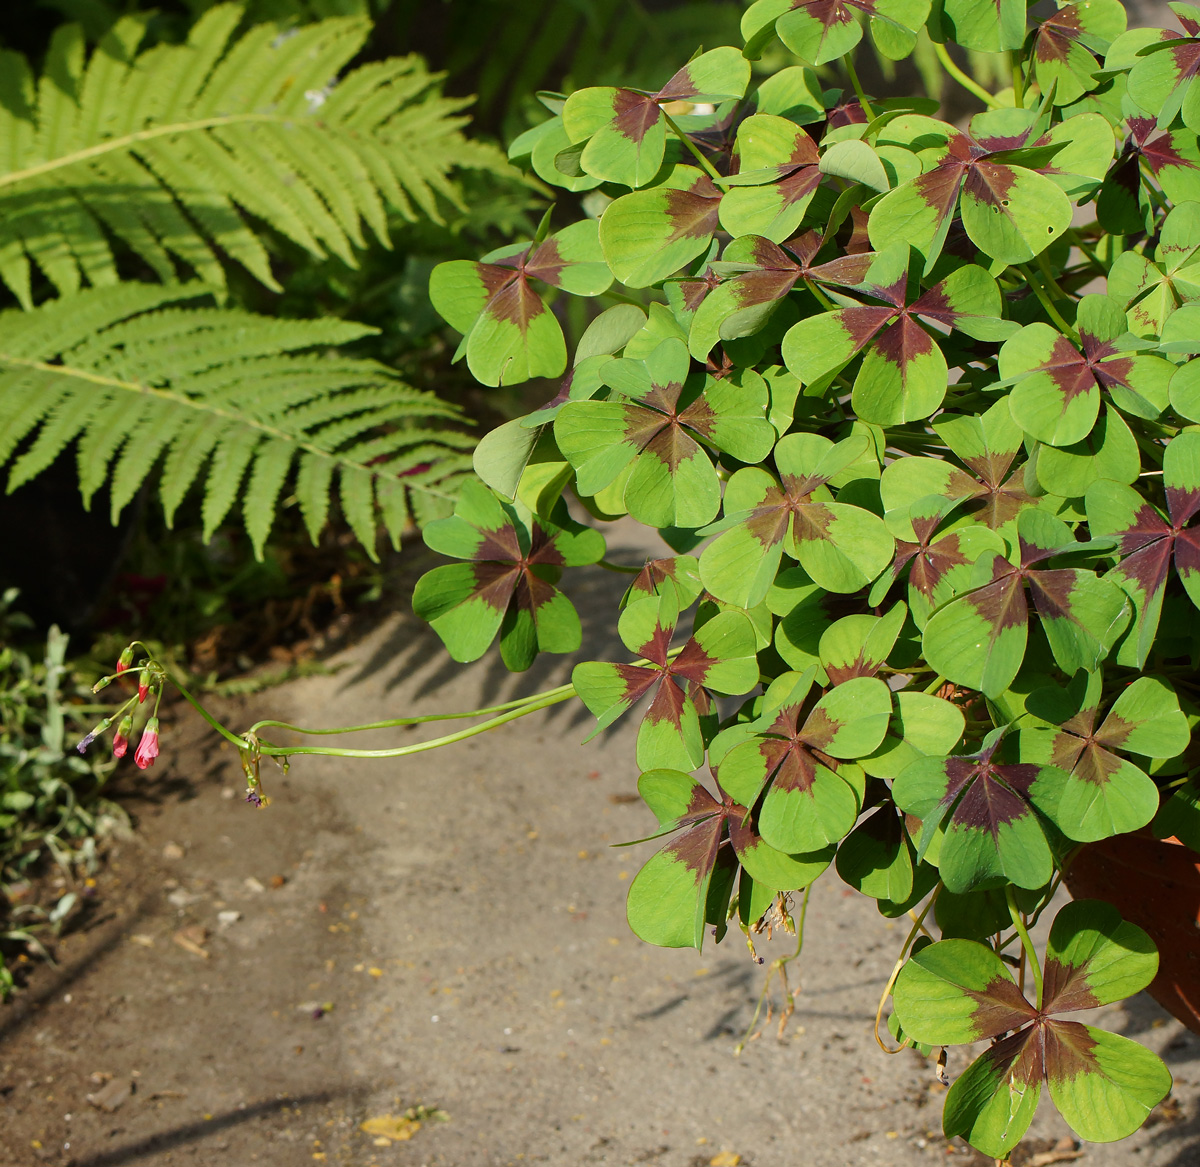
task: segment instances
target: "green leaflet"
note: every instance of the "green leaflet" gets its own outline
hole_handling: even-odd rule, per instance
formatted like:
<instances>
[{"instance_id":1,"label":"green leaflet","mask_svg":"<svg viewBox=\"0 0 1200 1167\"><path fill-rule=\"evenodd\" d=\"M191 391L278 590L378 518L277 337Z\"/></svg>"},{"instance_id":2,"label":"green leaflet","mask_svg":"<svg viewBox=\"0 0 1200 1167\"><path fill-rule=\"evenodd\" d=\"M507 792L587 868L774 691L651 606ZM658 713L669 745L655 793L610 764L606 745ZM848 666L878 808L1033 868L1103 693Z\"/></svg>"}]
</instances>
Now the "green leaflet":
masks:
<instances>
[{"instance_id":1,"label":"green leaflet","mask_svg":"<svg viewBox=\"0 0 1200 1167\"><path fill-rule=\"evenodd\" d=\"M626 647L642 659L635 664L582 663L576 666L571 678L582 701L597 718L597 732L613 723L639 699L654 693L639 729L637 748L638 764L645 769L667 768L691 771L703 762L705 739L700 716L709 712L709 690L726 694L747 693L758 680L755 631L747 616L735 611L722 612L700 626L677 654L668 651L679 613L679 594L666 578L659 585L660 593L631 601L623 611L617 628Z\"/></svg>"},{"instance_id":2,"label":"green leaflet","mask_svg":"<svg viewBox=\"0 0 1200 1167\"><path fill-rule=\"evenodd\" d=\"M1024 659L1028 630L1029 607L1025 592L1027 585L1056 661L1066 673L1095 669L1130 622L1130 606L1119 587L1089 570L1065 567L1029 569L1074 549L1068 527L1044 511L1026 510L1017 515L1019 563L1014 565L998 556L978 560L974 588L936 611L924 628L923 645L928 661L949 679L996 697L1011 685Z\"/></svg>"},{"instance_id":3,"label":"green leaflet","mask_svg":"<svg viewBox=\"0 0 1200 1167\"><path fill-rule=\"evenodd\" d=\"M605 552L601 534L572 521L560 501L552 523L533 518L523 506L502 501L481 485L467 482L452 517L427 524L424 538L431 549L469 562L436 568L419 579L413 598L414 611L433 626L455 661L477 660L500 632L502 657L507 667L517 672L529 667L539 651L573 652L581 643L581 628L575 609L555 586L564 567L597 562Z\"/></svg>"},{"instance_id":4,"label":"green leaflet","mask_svg":"<svg viewBox=\"0 0 1200 1167\"><path fill-rule=\"evenodd\" d=\"M811 65L822 65L844 55L856 46L863 35L859 19L866 19L876 46L887 57L898 60L907 56L913 49L917 33L929 14L929 0L859 0L852 6L835 7L812 0L757 0L744 14L741 26L748 56L756 57L775 32L789 50Z\"/></svg>"},{"instance_id":5,"label":"green leaflet","mask_svg":"<svg viewBox=\"0 0 1200 1167\"><path fill-rule=\"evenodd\" d=\"M791 434L778 441L773 454L781 475L779 484L767 472L749 468L737 472L726 487L724 531L701 555L700 567L705 586L721 599L751 607L763 599L784 550L797 559L815 582L831 591L849 592L865 585L882 571L891 558L891 538L879 517L859 508L822 499L823 485L864 453L864 443L855 437L836 444L815 435Z\"/></svg>"},{"instance_id":6,"label":"green leaflet","mask_svg":"<svg viewBox=\"0 0 1200 1167\"><path fill-rule=\"evenodd\" d=\"M738 801L753 807L766 783L770 783L758 817L759 830L767 843L787 853L814 852L840 840L852 827L861 803L852 785L839 773L838 760L859 758L872 752L883 738L891 716L891 699L885 684L872 678L860 677L846 681L827 692L805 713L801 695L756 722L756 734L725 754L717 770L721 785Z\"/></svg>"},{"instance_id":7,"label":"green leaflet","mask_svg":"<svg viewBox=\"0 0 1200 1167\"><path fill-rule=\"evenodd\" d=\"M535 376L560 376L566 365L566 352L561 327L543 299L537 285L561 288L575 295L594 296L605 292L613 279L602 258L596 224L585 219L535 245L507 247L488 254L478 263L458 259L436 266L430 280L430 296L436 310L463 335L468 366L477 379L488 385L513 384Z\"/></svg>"},{"instance_id":8,"label":"green leaflet","mask_svg":"<svg viewBox=\"0 0 1200 1167\"><path fill-rule=\"evenodd\" d=\"M1004 964L989 947L969 940L945 940L916 950L897 978L893 1003L906 1036L933 1044L971 1042L1003 1035L955 1082L946 1098L944 1124L947 1135L962 1135L986 1154L1004 1158L1029 1127L1043 1081L1063 1117L1081 1137L1094 1141L1115 1141L1136 1129L1171 1086L1170 1074L1156 1056L1126 1039L1077 1022L1060 1020L1057 1015L1123 999L1149 984L1157 969L1157 955L1146 933L1123 921L1112 906L1098 901L1079 901L1066 905L1056 916L1047 946L1044 971L1045 998L1038 1011L1021 994Z\"/></svg>"},{"instance_id":9,"label":"green leaflet","mask_svg":"<svg viewBox=\"0 0 1200 1167\"><path fill-rule=\"evenodd\" d=\"M691 166L679 165L657 186L622 196L606 209L600 225L600 242L608 265L616 279L631 287L646 287L667 278L706 250L717 227L721 195L708 176Z\"/></svg>"},{"instance_id":10,"label":"green leaflet","mask_svg":"<svg viewBox=\"0 0 1200 1167\"><path fill-rule=\"evenodd\" d=\"M654 94L624 88L596 87L579 90L568 97L562 111L562 124L569 143L585 143L577 163L585 173L601 180L637 188L649 185L659 172L664 157L667 129L661 106L678 101L710 102L743 95L750 76L749 63L733 48L717 48L695 58Z\"/></svg>"},{"instance_id":11,"label":"green leaflet","mask_svg":"<svg viewBox=\"0 0 1200 1167\"><path fill-rule=\"evenodd\" d=\"M616 392L607 401L583 400L563 404L553 423L558 447L574 468L580 492L591 495L610 485L632 463L623 487L623 502L632 515L651 526L693 528L711 521L720 505L720 484L705 444L728 452L744 461L759 461L769 452L775 434L766 417L768 403L765 382L752 371L728 380L690 376L687 348L680 340L667 339L642 360L624 358L606 363L598 375Z\"/></svg>"},{"instance_id":12,"label":"green leaflet","mask_svg":"<svg viewBox=\"0 0 1200 1167\"><path fill-rule=\"evenodd\" d=\"M1190 736L1187 721L1169 684L1158 677L1139 677L1121 693L1104 718L1099 718L1100 674L1078 674L1065 691L1059 688L1034 691L1025 702L1030 717L1021 725L1020 744L1021 760L1056 765L1069 775L1061 796L1056 822L1068 837L1084 843L1140 829L1151 821L1159 809L1159 792L1154 782L1135 764L1117 755L1120 751L1155 758L1172 758L1186 749Z\"/></svg>"}]
</instances>

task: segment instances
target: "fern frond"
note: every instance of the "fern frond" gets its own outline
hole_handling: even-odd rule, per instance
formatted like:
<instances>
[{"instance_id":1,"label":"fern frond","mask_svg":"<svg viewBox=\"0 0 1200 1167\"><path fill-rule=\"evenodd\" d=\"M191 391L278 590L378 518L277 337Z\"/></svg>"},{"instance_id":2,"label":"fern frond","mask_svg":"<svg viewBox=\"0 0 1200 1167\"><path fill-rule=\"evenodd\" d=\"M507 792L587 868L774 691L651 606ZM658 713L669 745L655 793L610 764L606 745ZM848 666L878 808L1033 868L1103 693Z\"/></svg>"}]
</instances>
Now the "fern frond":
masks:
<instances>
[{"instance_id":1,"label":"fern frond","mask_svg":"<svg viewBox=\"0 0 1200 1167\"><path fill-rule=\"evenodd\" d=\"M364 326L334 319L286 320L196 304L212 292L200 285L164 287L122 283L111 289L90 289L26 312L13 310L0 314L0 468L8 464L8 491L37 475L74 444L85 505L107 481L114 521L160 463L159 492L169 524L193 484L201 483L205 539L225 519L239 498L246 528L259 557L290 478L306 527L315 542L327 520L330 494L336 486L344 516L373 557L377 522L381 520L395 544L406 527L449 513L458 483L469 473L472 440L461 431L462 414L453 404L407 386L385 365L346 356L333 348L374 331Z\"/></svg>"},{"instance_id":2,"label":"fern frond","mask_svg":"<svg viewBox=\"0 0 1200 1167\"><path fill-rule=\"evenodd\" d=\"M336 255L352 266L370 234L387 246L389 210L411 221L425 215L440 223L446 203L462 206L451 172L463 167L513 175L499 151L468 142L461 132L463 100L442 97L439 82L416 55L366 65L338 77L365 40L371 23L358 17L330 19L284 31L267 23L237 35L244 8L228 2L209 9L192 27L187 42L139 51L147 15L122 16L88 55L79 25L62 25L55 31L40 78L20 53L0 51L0 277L27 309L32 303L31 264L39 268L62 295L119 282L112 246L118 239L166 281L190 275L224 287L223 260L236 261L265 286L279 290L254 220L260 220L315 256Z\"/></svg>"}]
</instances>

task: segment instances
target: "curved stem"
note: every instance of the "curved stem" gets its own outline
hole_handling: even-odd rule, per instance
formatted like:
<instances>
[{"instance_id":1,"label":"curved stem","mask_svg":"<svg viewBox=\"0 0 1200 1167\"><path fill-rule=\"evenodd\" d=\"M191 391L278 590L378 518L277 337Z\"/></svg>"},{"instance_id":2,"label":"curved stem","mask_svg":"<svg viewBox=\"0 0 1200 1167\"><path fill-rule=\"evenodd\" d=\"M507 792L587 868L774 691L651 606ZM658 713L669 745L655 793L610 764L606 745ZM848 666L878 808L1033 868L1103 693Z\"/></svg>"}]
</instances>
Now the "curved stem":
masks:
<instances>
[{"instance_id":1,"label":"curved stem","mask_svg":"<svg viewBox=\"0 0 1200 1167\"><path fill-rule=\"evenodd\" d=\"M247 732L254 733L263 728L279 728L309 736L334 735L398 727L502 713L534 702L548 695L574 690L570 684L508 702L475 710L404 718L398 718L351 726L320 729L311 729L275 720L264 720L254 723Z\"/></svg>"},{"instance_id":2,"label":"curved stem","mask_svg":"<svg viewBox=\"0 0 1200 1167\"><path fill-rule=\"evenodd\" d=\"M1025 264L1014 265L1023 273L1028 284L1032 289L1044 309L1061 332L1073 341L1078 343L1078 336L1075 330L1061 315L1035 273Z\"/></svg>"},{"instance_id":3,"label":"curved stem","mask_svg":"<svg viewBox=\"0 0 1200 1167\"><path fill-rule=\"evenodd\" d=\"M1036 995L1036 1007L1041 1010L1043 1002L1043 982L1040 964L1029 934L1016 903L1013 886L1009 884L1005 890L1006 898L1010 915L1028 961L1035 985Z\"/></svg>"},{"instance_id":4,"label":"curved stem","mask_svg":"<svg viewBox=\"0 0 1200 1167\"><path fill-rule=\"evenodd\" d=\"M948 74L956 80L959 84L985 103L988 108L993 109L1002 107L995 97L966 74L951 58L944 44L933 42L935 53Z\"/></svg>"},{"instance_id":5,"label":"curved stem","mask_svg":"<svg viewBox=\"0 0 1200 1167\"><path fill-rule=\"evenodd\" d=\"M827 311L837 310L837 307L809 276L805 276L802 281L807 289Z\"/></svg>"},{"instance_id":6,"label":"curved stem","mask_svg":"<svg viewBox=\"0 0 1200 1167\"><path fill-rule=\"evenodd\" d=\"M1016 51L1010 51L1009 56L1012 75L1014 106L1018 108L1024 108L1024 78L1022 73L1020 53Z\"/></svg>"},{"instance_id":7,"label":"curved stem","mask_svg":"<svg viewBox=\"0 0 1200 1167\"><path fill-rule=\"evenodd\" d=\"M612 563L604 559L600 559L596 565L608 571L625 574L639 574L644 568L644 566L629 566Z\"/></svg>"},{"instance_id":8,"label":"curved stem","mask_svg":"<svg viewBox=\"0 0 1200 1167\"><path fill-rule=\"evenodd\" d=\"M286 757L305 755L320 755L376 759L402 757L434 749L473 737L539 710L567 700L576 695L573 684L539 695L541 699L502 714L464 730L425 742L390 749L366 750L337 747L290 747L258 742L257 751L261 756ZM205 714L206 718L227 737L232 736ZM244 749L247 743L243 740L233 739Z\"/></svg>"},{"instance_id":9,"label":"curved stem","mask_svg":"<svg viewBox=\"0 0 1200 1167\"><path fill-rule=\"evenodd\" d=\"M229 730L218 721L191 695L189 691L172 678L170 679L180 693L205 720L223 737L242 750L246 748L246 741Z\"/></svg>"},{"instance_id":10,"label":"curved stem","mask_svg":"<svg viewBox=\"0 0 1200 1167\"><path fill-rule=\"evenodd\" d=\"M660 111L668 126L684 145L693 155L714 183L722 187L727 185L725 178L721 176L712 164L673 119L660 106Z\"/></svg>"},{"instance_id":11,"label":"curved stem","mask_svg":"<svg viewBox=\"0 0 1200 1167\"><path fill-rule=\"evenodd\" d=\"M875 115L858 77L853 61L853 53L848 53L842 58L848 75L860 104L868 122L874 121Z\"/></svg>"},{"instance_id":12,"label":"curved stem","mask_svg":"<svg viewBox=\"0 0 1200 1167\"><path fill-rule=\"evenodd\" d=\"M884 1008L907 957L908 951L923 927L924 920L935 904L944 886L940 880L919 916L913 917L914 923L908 934L878 1003L873 1032L877 1044L886 1054L898 1054L906 1047L907 1043L893 1050L880 1038L879 1028Z\"/></svg>"}]
</instances>

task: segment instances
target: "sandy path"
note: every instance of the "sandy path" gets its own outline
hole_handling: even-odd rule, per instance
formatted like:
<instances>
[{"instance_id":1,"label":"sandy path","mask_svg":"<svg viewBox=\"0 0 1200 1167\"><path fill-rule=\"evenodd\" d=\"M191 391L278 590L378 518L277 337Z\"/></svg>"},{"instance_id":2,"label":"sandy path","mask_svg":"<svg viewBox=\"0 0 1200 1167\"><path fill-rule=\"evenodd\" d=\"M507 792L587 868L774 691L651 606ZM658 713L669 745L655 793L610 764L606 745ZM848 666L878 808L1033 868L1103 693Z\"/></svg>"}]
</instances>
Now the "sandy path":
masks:
<instances>
[{"instance_id":1,"label":"sandy path","mask_svg":"<svg viewBox=\"0 0 1200 1167\"><path fill-rule=\"evenodd\" d=\"M841 1167L985 1162L940 1139L941 1093L930 1066L911 1052L887 1059L870 1038L871 1016L904 932L831 878L817 884L809 914L809 942L792 978L804 986L782 1042L769 1030L736 1059L732 1048L749 1023L764 974L736 934L701 954L643 946L626 929L623 902L629 879L652 847L610 848L651 828L650 812L634 800L633 723L580 748L588 721L566 705L443 751L392 762L298 759L287 778L272 780L273 807L260 814L221 794L239 782L230 751L192 749L176 759L177 785L141 811L141 843L125 845L102 919L66 947L62 971L43 975L0 1028L0 1163L53 1162L81 1167L197 1161L288 1165L318 1162L476 1167L524 1163L702 1165ZM565 679L562 661L539 662L535 675L512 679L490 658L468 668L448 667L424 626L397 614L342 656L343 669L256 697L256 709L310 724L333 724L483 705ZM1200 1161L1200 1044L1143 998L1107 1013L1110 1027L1143 1037L1173 1065L1182 1118L1157 1124L1119 1147L1086 1147L1083 1164L1192 1167ZM419 1103L444 1109L449 1120L425 1124L410 1140L377 1145L357 1124ZM579 605L604 616L614 610L624 580L585 569L569 589ZM138 1076L138 1092L111 1115L85 1103L92 1071ZM204 960L170 940L187 923L209 928ZM1030 1137L1054 1140L1068 1129L1044 1106ZM585 651L602 659L616 651L602 627L587 628ZM181 844L183 859L159 859L165 842ZM205 740L187 723L175 741ZM222 930L218 912L242 913ZM383 745L398 734L363 735ZM334 1009L314 1020L314 1004Z\"/></svg>"}]
</instances>

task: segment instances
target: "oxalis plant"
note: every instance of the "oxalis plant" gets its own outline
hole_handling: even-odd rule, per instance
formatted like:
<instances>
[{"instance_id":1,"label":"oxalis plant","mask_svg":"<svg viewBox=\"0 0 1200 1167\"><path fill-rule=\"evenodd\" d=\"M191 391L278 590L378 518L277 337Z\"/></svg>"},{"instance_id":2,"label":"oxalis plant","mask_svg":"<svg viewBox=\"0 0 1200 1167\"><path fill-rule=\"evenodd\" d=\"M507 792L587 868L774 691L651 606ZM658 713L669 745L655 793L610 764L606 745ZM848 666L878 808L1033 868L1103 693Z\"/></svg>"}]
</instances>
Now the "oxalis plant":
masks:
<instances>
[{"instance_id":1,"label":"oxalis plant","mask_svg":"<svg viewBox=\"0 0 1200 1167\"><path fill-rule=\"evenodd\" d=\"M377 751L271 743L269 720L240 735L209 720L241 750L252 802L263 803L259 761L311 753L380 758L415 754L578 696L605 729L638 707L639 788L664 842L629 887L631 929L651 944L700 948L706 937L801 925L810 887L827 870L911 926L879 1006L894 1049L992 1041L947 1093L944 1130L1003 1160L1028 1128L1043 1089L1080 1137L1103 1142L1130 1135L1171 1088L1167 1067L1140 1044L1070 1016L1135 994L1154 978L1158 957L1146 934L1098 900L1050 906L1081 845L1144 829L1200 847L1200 797L1187 748L1196 718L1200 537L1200 347L1200 8L1172 3L1183 30L1130 29L1116 0L1067 4L1034 25L1020 0L853 0L853 4L758 0L743 18L744 47L703 51L654 93L607 86L542 97L552 116L513 143L511 157L566 193L533 240L434 270L432 302L463 338L459 353L484 385L564 375L556 397L485 438L454 514L424 527L426 544L451 560L419 581L413 602L458 662L477 660L495 640L510 670L581 647L580 619L560 584L570 568L599 564L632 577L617 617L618 659L577 663L570 684L476 713L483 721L427 743ZM919 43L986 108L967 120L945 121L935 98L868 98L853 65L865 33L885 58L902 59ZM607 563L602 526L624 515L658 531L670 553L637 565ZM951 47L1005 54L1012 87L992 95L955 64ZM569 363L561 320L573 297L602 298ZM753 62L776 38L803 63L755 76ZM137 653L126 661L156 694L168 676L158 662ZM1054 915L1040 952L1029 930Z\"/></svg>"}]
</instances>

